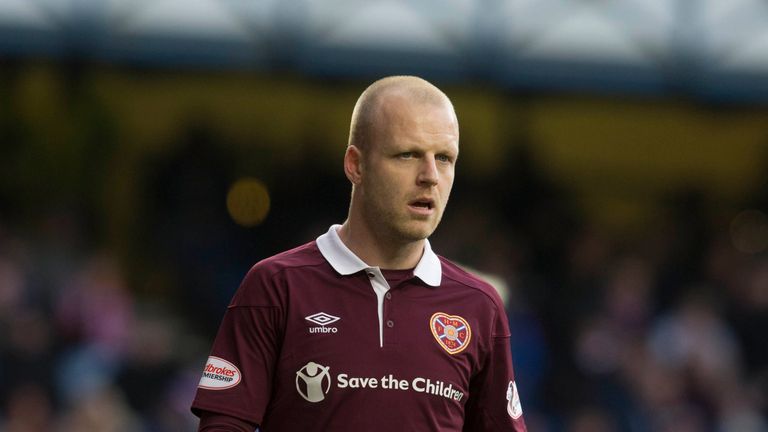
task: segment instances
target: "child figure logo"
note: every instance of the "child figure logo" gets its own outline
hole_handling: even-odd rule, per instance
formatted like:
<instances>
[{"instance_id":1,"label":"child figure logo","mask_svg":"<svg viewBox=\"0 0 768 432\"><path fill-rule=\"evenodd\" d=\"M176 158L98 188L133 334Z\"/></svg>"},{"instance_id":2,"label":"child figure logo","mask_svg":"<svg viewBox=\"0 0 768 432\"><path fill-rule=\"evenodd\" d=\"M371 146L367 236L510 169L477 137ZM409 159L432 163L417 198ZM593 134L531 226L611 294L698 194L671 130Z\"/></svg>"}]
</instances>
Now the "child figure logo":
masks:
<instances>
[{"instance_id":1,"label":"child figure logo","mask_svg":"<svg viewBox=\"0 0 768 432\"><path fill-rule=\"evenodd\" d=\"M309 402L315 403L324 400L325 396L329 391L331 384L331 378L329 372L329 367L318 364L314 362L309 362L296 373L296 388L298 392L303 398Z\"/></svg>"}]
</instances>

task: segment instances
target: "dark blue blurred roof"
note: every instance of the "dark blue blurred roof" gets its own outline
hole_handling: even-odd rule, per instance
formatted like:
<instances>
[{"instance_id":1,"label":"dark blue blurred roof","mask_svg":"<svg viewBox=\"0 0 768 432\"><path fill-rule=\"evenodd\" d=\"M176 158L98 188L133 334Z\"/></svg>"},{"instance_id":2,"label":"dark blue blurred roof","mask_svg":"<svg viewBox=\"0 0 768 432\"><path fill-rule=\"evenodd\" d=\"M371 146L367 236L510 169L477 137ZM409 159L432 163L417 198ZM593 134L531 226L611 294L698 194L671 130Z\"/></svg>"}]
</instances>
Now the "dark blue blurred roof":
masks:
<instances>
[{"instance_id":1,"label":"dark blue blurred roof","mask_svg":"<svg viewBox=\"0 0 768 432\"><path fill-rule=\"evenodd\" d=\"M70 56L116 63L229 69L288 70L337 78L378 76L393 73L414 73L442 80L485 82L511 90L577 90L660 94L669 92L712 100L755 102L768 102L768 2L761 0L718 1L634 0L615 1L509 0L375 1L321 0L0 0L0 56L63 58Z\"/></svg>"}]
</instances>

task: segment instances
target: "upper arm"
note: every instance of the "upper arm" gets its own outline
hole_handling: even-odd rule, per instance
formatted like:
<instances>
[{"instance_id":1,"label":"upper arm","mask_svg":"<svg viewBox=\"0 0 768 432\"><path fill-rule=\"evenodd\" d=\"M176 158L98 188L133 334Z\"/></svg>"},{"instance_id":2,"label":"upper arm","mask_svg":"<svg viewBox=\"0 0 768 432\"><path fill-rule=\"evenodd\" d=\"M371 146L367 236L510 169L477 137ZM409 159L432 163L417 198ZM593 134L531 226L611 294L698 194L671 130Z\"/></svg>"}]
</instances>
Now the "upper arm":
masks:
<instances>
[{"instance_id":1,"label":"upper arm","mask_svg":"<svg viewBox=\"0 0 768 432\"><path fill-rule=\"evenodd\" d=\"M470 397L467 403L466 410L464 432L477 432L506 431L523 432L527 431L522 414L522 410L516 388L510 343L510 334L506 315L498 304L494 327L488 346L488 351L479 371L472 379L470 383Z\"/></svg>"},{"instance_id":2,"label":"upper arm","mask_svg":"<svg viewBox=\"0 0 768 432\"><path fill-rule=\"evenodd\" d=\"M193 412L198 415L205 411L233 416L255 424L261 423L272 392L273 377L276 361L280 354L283 331L282 305L277 296L275 282L256 268L249 272L224 315L203 373L192 408Z\"/></svg>"}]
</instances>

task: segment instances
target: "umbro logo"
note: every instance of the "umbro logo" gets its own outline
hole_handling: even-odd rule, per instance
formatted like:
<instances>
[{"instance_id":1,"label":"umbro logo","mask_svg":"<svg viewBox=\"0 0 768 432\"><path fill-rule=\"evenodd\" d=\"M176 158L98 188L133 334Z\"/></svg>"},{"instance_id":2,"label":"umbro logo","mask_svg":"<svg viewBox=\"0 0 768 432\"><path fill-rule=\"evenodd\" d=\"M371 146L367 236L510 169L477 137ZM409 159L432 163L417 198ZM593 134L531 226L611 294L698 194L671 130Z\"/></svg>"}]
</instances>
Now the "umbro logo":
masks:
<instances>
[{"instance_id":1,"label":"umbro logo","mask_svg":"<svg viewBox=\"0 0 768 432\"><path fill-rule=\"evenodd\" d=\"M338 329L335 327L327 327L327 326L340 320L341 318L328 314L324 312L321 312L305 317L305 319L319 326L315 327L309 327L309 333L337 333Z\"/></svg>"},{"instance_id":2,"label":"umbro logo","mask_svg":"<svg viewBox=\"0 0 768 432\"><path fill-rule=\"evenodd\" d=\"M325 326L340 320L340 318L323 312L321 312L305 317L305 319L321 326Z\"/></svg>"}]
</instances>

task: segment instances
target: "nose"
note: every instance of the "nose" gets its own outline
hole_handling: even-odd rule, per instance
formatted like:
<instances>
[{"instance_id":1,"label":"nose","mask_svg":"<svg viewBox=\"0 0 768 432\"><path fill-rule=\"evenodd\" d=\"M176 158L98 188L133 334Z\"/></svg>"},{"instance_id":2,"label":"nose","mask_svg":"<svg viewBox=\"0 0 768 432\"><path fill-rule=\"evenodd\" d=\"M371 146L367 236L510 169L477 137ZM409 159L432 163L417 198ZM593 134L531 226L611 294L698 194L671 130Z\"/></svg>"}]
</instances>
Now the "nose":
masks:
<instances>
[{"instance_id":1,"label":"nose","mask_svg":"<svg viewBox=\"0 0 768 432\"><path fill-rule=\"evenodd\" d=\"M417 180L419 185L430 186L435 186L438 182L438 174L437 165L436 161L434 157L425 157L421 165Z\"/></svg>"}]
</instances>

